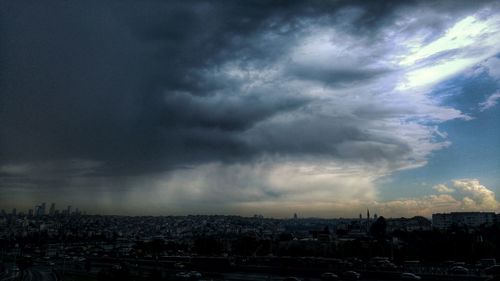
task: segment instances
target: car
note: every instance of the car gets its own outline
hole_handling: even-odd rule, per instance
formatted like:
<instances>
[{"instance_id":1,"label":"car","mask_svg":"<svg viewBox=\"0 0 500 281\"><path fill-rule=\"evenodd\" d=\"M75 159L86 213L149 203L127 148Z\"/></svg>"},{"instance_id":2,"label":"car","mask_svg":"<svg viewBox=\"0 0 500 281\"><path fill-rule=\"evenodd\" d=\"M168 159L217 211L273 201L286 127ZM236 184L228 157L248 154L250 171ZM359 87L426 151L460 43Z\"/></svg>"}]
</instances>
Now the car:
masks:
<instances>
[{"instance_id":1,"label":"car","mask_svg":"<svg viewBox=\"0 0 500 281\"><path fill-rule=\"evenodd\" d=\"M339 279L338 275L335 274L330 272L326 272L321 275L321 280L326 281L334 281L339 280Z\"/></svg>"},{"instance_id":2,"label":"car","mask_svg":"<svg viewBox=\"0 0 500 281\"><path fill-rule=\"evenodd\" d=\"M491 266L485 269L484 272L489 275L500 275L500 265L494 265L492 266Z\"/></svg>"},{"instance_id":3,"label":"car","mask_svg":"<svg viewBox=\"0 0 500 281\"><path fill-rule=\"evenodd\" d=\"M454 274L458 275L467 274L469 273L469 270L466 268L462 266L452 266L448 271L449 274Z\"/></svg>"},{"instance_id":4,"label":"car","mask_svg":"<svg viewBox=\"0 0 500 281\"><path fill-rule=\"evenodd\" d=\"M178 279L185 280L199 280L202 278L202 274L196 271L192 271L188 272L180 272L176 274L176 276Z\"/></svg>"},{"instance_id":5,"label":"car","mask_svg":"<svg viewBox=\"0 0 500 281\"><path fill-rule=\"evenodd\" d=\"M199 278L203 277L202 276L202 274L200 272L196 271L190 271L189 273L190 277Z\"/></svg>"},{"instance_id":6,"label":"car","mask_svg":"<svg viewBox=\"0 0 500 281\"><path fill-rule=\"evenodd\" d=\"M478 262L480 267L488 267L495 266L496 264L496 259L492 258L485 258L487 259L482 259Z\"/></svg>"},{"instance_id":7,"label":"car","mask_svg":"<svg viewBox=\"0 0 500 281\"><path fill-rule=\"evenodd\" d=\"M284 279L282 280L285 281L299 281L301 280L296 277L290 276L292 277L287 277Z\"/></svg>"},{"instance_id":8,"label":"car","mask_svg":"<svg viewBox=\"0 0 500 281\"><path fill-rule=\"evenodd\" d=\"M174 267L180 269L184 268L186 266L182 263L178 262L174 264Z\"/></svg>"},{"instance_id":9,"label":"car","mask_svg":"<svg viewBox=\"0 0 500 281\"><path fill-rule=\"evenodd\" d=\"M401 280L421 280L421 277L415 274L406 272L407 273L402 273L401 276Z\"/></svg>"},{"instance_id":10,"label":"car","mask_svg":"<svg viewBox=\"0 0 500 281\"><path fill-rule=\"evenodd\" d=\"M359 280L361 274L355 271L347 271L342 274L343 279L348 280Z\"/></svg>"},{"instance_id":11,"label":"car","mask_svg":"<svg viewBox=\"0 0 500 281\"><path fill-rule=\"evenodd\" d=\"M387 260L382 260L378 265L378 269L384 271L393 271L397 270L397 266L393 263Z\"/></svg>"}]
</instances>

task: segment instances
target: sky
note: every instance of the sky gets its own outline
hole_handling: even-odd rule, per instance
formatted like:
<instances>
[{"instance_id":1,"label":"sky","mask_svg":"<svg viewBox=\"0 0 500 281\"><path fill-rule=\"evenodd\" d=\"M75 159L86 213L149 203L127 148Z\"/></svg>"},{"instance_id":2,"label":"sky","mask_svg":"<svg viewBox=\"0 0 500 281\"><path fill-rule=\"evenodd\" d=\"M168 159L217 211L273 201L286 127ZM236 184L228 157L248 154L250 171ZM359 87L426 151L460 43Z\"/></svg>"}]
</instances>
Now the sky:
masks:
<instances>
[{"instance_id":1,"label":"sky","mask_svg":"<svg viewBox=\"0 0 500 281\"><path fill-rule=\"evenodd\" d=\"M358 1L311 0L227 1L86 0L0 1L0 208L26 210L42 202L55 202L60 209L69 204L92 213L139 215L227 214L279 217L356 217L367 210L390 218L456 211L500 211L500 35L500 3L496 1Z\"/></svg>"}]
</instances>

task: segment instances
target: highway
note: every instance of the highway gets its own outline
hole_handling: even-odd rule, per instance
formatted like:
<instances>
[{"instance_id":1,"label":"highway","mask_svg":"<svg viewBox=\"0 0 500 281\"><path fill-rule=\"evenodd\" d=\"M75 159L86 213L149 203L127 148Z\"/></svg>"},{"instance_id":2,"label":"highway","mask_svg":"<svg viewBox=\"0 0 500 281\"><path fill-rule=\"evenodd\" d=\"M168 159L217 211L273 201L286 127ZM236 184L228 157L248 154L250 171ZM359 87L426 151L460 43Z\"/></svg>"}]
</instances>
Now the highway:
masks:
<instances>
[{"instance_id":1,"label":"highway","mask_svg":"<svg viewBox=\"0 0 500 281\"><path fill-rule=\"evenodd\" d=\"M57 281L56 274L52 273L51 269L46 267L40 266L36 266L30 268L26 270L22 281ZM11 266L4 275L0 275L0 281L17 281L19 278L19 272L14 270Z\"/></svg>"},{"instance_id":2,"label":"highway","mask_svg":"<svg viewBox=\"0 0 500 281\"><path fill-rule=\"evenodd\" d=\"M321 271L315 272L293 270L293 267L289 270L267 267L234 267L229 270L222 268L211 268L207 273L207 268L197 268L195 263L186 263L187 267L182 269L176 268L172 262L162 261L157 261L142 259L96 259L92 260L90 272L85 271L85 263L81 261L69 260L71 261L62 261L54 259L48 260L39 260L35 261L33 266L29 267L25 272L22 281L57 281L57 277L53 272L54 268L60 272L64 271L68 274L86 274L90 276L94 276L103 269L107 269L122 263L133 273L141 274L153 270L159 270L172 276L180 272L198 271L202 273L206 279L238 281L280 281L284 279L288 276L299 276L301 280L318 281ZM482 281L486 280L487 276L474 276L468 275L460 276L456 276L429 274L421 274L422 280L443 281ZM360 271L362 276L360 280L380 281L395 280L399 280L400 273L396 272L378 272ZM12 264L6 264L7 273L0 277L0 281L18 281L16 267Z\"/></svg>"},{"instance_id":3,"label":"highway","mask_svg":"<svg viewBox=\"0 0 500 281\"><path fill-rule=\"evenodd\" d=\"M56 275L52 272L51 268L39 266L29 268L26 272L25 275L22 281L57 281L57 279Z\"/></svg>"}]
</instances>

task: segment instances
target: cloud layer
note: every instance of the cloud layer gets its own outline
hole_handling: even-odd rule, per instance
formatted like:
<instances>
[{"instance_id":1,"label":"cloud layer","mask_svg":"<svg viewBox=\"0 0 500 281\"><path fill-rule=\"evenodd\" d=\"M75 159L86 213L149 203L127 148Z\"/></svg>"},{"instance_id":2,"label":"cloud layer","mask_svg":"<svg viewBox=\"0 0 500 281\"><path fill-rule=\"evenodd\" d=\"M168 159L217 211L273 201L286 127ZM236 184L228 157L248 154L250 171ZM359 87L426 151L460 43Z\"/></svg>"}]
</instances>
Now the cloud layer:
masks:
<instances>
[{"instance_id":1,"label":"cloud layer","mask_svg":"<svg viewBox=\"0 0 500 281\"><path fill-rule=\"evenodd\" d=\"M2 20L0 55L3 62L0 89L0 205L17 200L28 205L35 199L49 200L46 192L59 190L62 200L74 200L75 190L85 190L91 195L77 202L91 207L93 197L121 199L102 200L98 207L129 212L250 212L267 204L270 214L287 213L289 208L309 207L311 214L345 213L358 202L377 202L378 198L375 181L394 172L423 166L433 152L451 145L437 125L450 120L470 120L470 116L454 108L441 104L429 94L433 86L486 60L499 52L500 16L495 12L498 4L483 1L478 5L441 1L433 3L353 2L250 1L242 3L223 1L166 2L147 1L136 7L137 3L53 1L49 3L2 4L9 12ZM494 105L497 99L490 97L480 108L485 109ZM449 195L437 195L431 200L447 200ZM471 208L479 198L472 196Z\"/></svg>"}]
</instances>

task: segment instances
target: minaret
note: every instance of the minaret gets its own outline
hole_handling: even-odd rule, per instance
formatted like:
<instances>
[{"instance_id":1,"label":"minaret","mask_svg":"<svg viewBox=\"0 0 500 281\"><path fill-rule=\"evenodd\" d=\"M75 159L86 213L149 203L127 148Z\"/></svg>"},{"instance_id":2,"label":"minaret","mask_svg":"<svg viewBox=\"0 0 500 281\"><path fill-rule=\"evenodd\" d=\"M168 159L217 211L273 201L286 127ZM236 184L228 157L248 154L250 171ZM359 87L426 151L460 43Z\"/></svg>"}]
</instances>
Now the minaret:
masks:
<instances>
[{"instance_id":1,"label":"minaret","mask_svg":"<svg viewBox=\"0 0 500 281\"><path fill-rule=\"evenodd\" d=\"M366 226L366 231L368 234L370 227L370 214L369 209L367 209L367 213Z\"/></svg>"}]
</instances>

